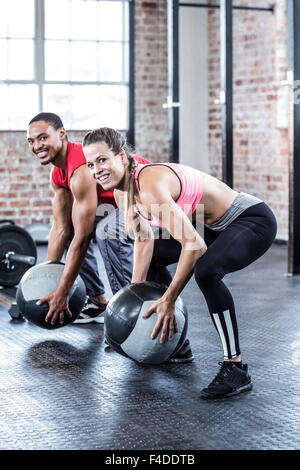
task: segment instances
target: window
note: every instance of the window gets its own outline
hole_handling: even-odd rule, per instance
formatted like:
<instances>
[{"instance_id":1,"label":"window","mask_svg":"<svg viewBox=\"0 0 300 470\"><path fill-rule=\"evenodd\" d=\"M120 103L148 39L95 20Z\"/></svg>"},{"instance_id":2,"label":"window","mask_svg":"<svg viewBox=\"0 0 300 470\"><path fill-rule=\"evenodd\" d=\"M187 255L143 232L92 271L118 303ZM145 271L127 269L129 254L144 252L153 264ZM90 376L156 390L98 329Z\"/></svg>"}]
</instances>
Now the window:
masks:
<instances>
[{"instance_id":1,"label":"window","mask_svg":"<svg viewBox=\"0 0 300 470\"><path fill-rule=\"evenodd\" d=\"M26 129L29 120L40 111L54 112L61 116L67 129L88 129L101 126L107 126L128 130L129 98L129 0L0 0L0 103L0 129Z\"/></svg>"}]
</instances>

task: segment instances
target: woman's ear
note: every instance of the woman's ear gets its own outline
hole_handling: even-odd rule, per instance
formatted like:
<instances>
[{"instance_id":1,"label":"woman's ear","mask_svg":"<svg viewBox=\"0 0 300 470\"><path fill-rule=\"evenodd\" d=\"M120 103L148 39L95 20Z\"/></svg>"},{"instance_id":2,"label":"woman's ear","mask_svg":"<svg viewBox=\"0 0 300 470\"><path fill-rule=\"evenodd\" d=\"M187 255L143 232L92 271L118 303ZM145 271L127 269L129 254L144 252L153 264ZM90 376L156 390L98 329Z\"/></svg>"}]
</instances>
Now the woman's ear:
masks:
<instances>
[{"instance_id":1,"label":"woman's ear","mask_svg":"<svg viewBox=\"0 0 300 470\"><path fill-rule=\"evenodd\" d=\"M121 158L123 164L127 163L128 161L127 155L124 149L122 148L120 152Z\"/></svg>"}]
</instances>

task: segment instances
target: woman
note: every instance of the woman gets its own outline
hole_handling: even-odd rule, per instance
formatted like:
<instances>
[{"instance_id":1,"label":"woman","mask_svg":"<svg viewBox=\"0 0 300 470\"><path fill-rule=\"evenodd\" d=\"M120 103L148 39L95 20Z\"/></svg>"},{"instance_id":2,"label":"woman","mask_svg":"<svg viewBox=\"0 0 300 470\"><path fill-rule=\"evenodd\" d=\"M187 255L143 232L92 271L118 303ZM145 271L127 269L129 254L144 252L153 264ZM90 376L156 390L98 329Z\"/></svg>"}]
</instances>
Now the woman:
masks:
<instances>
[{"instance_id":1,"label":"woman","mask_svg":"<svg viewBox=\"0 0 300 470\"><path fill-rule=\"evenodd\" d=\"M165 163L140 165L130 157L126 147L126 141L119 132L109 128L101 128L86 134L83 141L83 148L88 166L97 182L106 190L114 188L117 203L126 213L127 229L133 229L135 236L133 282L141 282L147 279L169 284L167 291L143 316L148 317L156 311L157 320L151 336L160 335L160 341L170 339L177 328L174 312L174 303L194 272L196 281L206 300L211 317L221 339L224 352L224 360L216 377L201 393L202 398L216 398L232 396L252 388L247 364L242 364L234 304L231 294L222 279L226 274L246 267L267 251L276 236L276 220L270 208L258 198L242 193L238 193L217 179L207 174L183 165ZM149 224L163 225L171 235L170 239L154 239ZM188 340L174 360L185 362L193 359ZM196 216L200 207L204 207L204 238L196 230ZM178 262L173 280L169 275L166 266Z\"/></svg>"}]
</instances>

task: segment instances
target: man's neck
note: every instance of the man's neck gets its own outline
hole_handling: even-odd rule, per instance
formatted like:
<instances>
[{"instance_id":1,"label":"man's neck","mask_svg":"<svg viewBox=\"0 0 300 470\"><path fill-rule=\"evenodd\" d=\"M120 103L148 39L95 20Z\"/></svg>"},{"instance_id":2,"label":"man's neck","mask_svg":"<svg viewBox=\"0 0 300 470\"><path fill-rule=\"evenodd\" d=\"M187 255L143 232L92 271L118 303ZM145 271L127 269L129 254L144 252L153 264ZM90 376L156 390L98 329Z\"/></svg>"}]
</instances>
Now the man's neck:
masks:
<instances>
[{"instance_id":1,"label":"man's neck","mask_svg":"<svg viewBox=\"0 0 300 470\"><path fill-rule=\"evenodd\" d=\"M55 158L52 162L53 165L60 168L64 171L66 170L66 159L67 153L68 141L66 138L63 143L62 148Z\"/></svg>"}]
</instances>

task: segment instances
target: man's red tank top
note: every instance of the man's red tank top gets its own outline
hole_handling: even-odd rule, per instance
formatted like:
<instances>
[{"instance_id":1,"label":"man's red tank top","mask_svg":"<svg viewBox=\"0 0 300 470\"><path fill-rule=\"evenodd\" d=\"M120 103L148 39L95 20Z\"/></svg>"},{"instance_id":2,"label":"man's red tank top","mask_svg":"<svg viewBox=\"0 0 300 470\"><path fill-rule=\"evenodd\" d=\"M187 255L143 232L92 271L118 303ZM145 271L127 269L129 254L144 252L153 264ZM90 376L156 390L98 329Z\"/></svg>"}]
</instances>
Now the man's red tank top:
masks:
<instances>
[{"instance_id":1,"label":"man's red tank top","mask_svg":"<svg viewBox=\"0 0 300 470\"><path fill-rule=\"evenodd\" d=\"M66 188L71 190L70 185L70 180L75 170L82 165L86 165L86 160L83 152L81 143L75 143L69 141L67 146L66 163L66 169L65 173L61 168L54 166L52 173L52 179L53 183L57 186ZM111 204L116 206L115 199L114 200L113 190L105 191L101 185L97 184L98 204L103 203ZM149 161L141 157L134 155L135 160L139 163L145 164L146 163L150 163Z\"/></svg>"}]
</instances>

